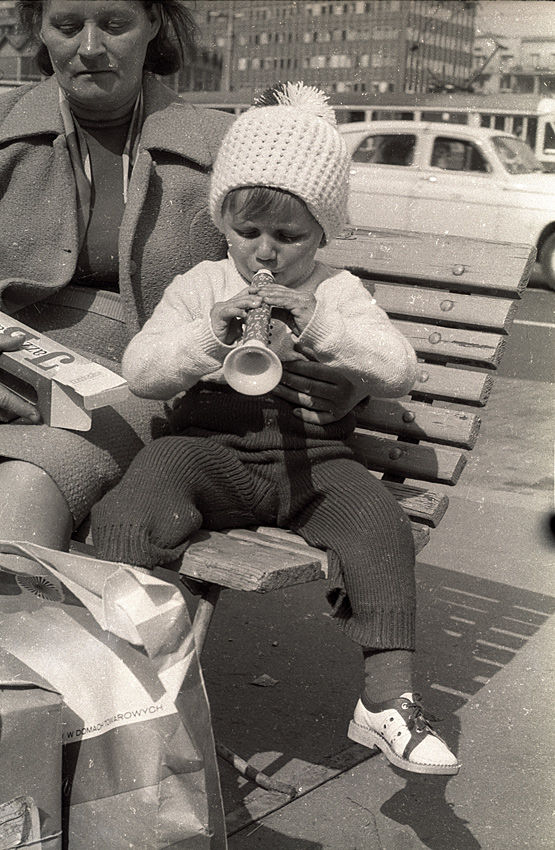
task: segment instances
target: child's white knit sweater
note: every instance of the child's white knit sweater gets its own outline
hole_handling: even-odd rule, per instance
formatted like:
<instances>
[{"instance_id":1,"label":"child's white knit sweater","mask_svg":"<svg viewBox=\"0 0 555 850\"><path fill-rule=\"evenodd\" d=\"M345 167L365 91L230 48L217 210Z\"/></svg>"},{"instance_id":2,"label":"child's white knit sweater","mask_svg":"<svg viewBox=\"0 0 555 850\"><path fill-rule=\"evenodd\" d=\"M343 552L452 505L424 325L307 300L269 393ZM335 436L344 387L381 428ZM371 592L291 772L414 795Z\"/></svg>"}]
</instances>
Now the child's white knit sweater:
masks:
<instances>
[{"instance_id":1,"label":"child's white knit sweater","mask_svg":"<svg viewBox=\"0 0 555 850\"><path fill-rule=\"evenodd\" d=\"M416 371L416 356L409 342L393 325L359 279L349 273L317 263L313 275L321 280L314 292L317 304L312 318L299 337L283 322L272 318L271 346L283 362L309 358L335 367L372 397L398 397L407 393L413 385ZM234 346L224 344L213 333L210 317L211 308L217 302L228 300L248 285L229 258L221 261L204 261L183 275L178 275L168 287L150 319L131 341L123 357L123 372L133 392L144 398L168 399L190 388L203 378L224 383L221 367L226 356Z\"/></svg>"}]
</instances>

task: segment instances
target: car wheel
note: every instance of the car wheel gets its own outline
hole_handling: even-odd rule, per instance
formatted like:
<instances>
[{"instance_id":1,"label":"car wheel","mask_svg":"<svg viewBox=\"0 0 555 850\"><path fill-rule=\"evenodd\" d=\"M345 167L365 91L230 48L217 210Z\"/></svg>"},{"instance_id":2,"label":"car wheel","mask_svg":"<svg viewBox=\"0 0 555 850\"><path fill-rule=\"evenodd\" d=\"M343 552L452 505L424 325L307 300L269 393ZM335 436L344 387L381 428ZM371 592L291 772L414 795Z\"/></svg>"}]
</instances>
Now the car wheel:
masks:
<instances>
[{"instance_id":1,"label":"car wheel","mask_svg":"<svg viewBox=\"0 0 555 850\"><path fill-rule=\"evenodd\" d=\"M555 232L547 238L542 247L539 259L542 271L542 274L546 282L551 289L555 290Z\"/></svg>"}]
</instances>

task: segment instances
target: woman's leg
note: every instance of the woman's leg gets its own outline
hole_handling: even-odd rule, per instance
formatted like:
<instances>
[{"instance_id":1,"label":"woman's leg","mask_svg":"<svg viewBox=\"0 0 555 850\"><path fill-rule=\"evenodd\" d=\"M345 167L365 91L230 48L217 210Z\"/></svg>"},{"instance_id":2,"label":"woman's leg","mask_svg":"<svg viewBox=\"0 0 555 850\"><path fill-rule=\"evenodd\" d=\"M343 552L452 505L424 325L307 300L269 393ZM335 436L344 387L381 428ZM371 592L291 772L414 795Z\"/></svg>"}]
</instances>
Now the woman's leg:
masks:
<instances>
[{"instance_id":1,"label":"woman's leg","mask_svg":"<svg viewBox=\"0 0 555 850\"><path fill-rule=\"evenodd\" d=\"M24 541L46 546L53 549L68 550L73 527L72 517L65 498L52 478L43 470L31 463L15 460L6 460L0 463L0 539L8 541ZM17 570L27 560L17 556L2 554L0 558L3 566Z\"/></svg>"}]
</instances>

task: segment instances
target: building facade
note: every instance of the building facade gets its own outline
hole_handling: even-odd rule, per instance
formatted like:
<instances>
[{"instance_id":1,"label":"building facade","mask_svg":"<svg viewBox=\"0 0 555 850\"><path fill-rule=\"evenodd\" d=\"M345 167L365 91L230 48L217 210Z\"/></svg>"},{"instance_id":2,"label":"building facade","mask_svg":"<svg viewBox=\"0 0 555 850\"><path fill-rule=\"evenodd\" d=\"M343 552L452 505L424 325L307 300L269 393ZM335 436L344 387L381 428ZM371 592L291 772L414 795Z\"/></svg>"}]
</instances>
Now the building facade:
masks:
<instances>
[{"instance_id":1,"label":"building facade","mask_svg":"<svg viewBox=\"0 0 555 850\"><path fill-rule=\"evenodd\" d=\"M232 92L266 87L280 80L292 79L319 86L330 93L413 92L428 91L432 86L463 85L472 73L476 3L462 0L384 0L332 2L266 0L196 0L195 11L204 45L210 50L218 52L222 60L221 90Z\"/></svg>"},{"instance_id":2,"label":"building facade","mask_svg":"<svg viewBox=\"0 0 555 850\"><path fill-rule=\"evenodd\" d=\"M533 94L539 96L553 97L555 93L555 35L551 36L508 38L496 34L488 33L476 38L474 48L475 60L477 67L487 62L476 83L478 89L484 93L511 92L518 94Z\"/></svg>"}]
</instances>

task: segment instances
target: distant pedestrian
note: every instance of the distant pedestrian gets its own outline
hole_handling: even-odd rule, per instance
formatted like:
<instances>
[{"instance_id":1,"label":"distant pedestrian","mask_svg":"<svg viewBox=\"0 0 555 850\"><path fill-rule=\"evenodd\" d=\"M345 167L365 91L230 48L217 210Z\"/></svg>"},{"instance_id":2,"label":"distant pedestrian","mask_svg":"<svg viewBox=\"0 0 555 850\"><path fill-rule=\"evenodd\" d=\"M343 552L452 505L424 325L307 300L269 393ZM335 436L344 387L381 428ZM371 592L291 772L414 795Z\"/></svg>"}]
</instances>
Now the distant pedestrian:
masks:
<instances>
[{"instance_id":1,"label":"distant pedestrian","mask_svg":"<svg viewBox=\"0 0 555 850\"><path fill-rule=\"evenodd\" d=\"M426 721L412 689L411 663L415 628L414 548L409 520L385 486L364 468L347 442L355 427L353 413L333 422L308 422L295 414L292 404L277 395L243 396L226 385L221 371L225 357L236 346L247 311L266 303L275 309L270 346L284 362L303 357L334 366L360 388L360 396L402 396L409 391L415 379L416 359L413 349L356 277L316 261L316 250L340 232L345 220L350 160L325 95L301 84L280 85L235 121L225 137L214 167L210 199L211 218L228 240L227 259L202 263L172 281L150 319L130 343L123 358L123 369L133 391L142 397L168 400L180 394L171 417L174 435L155 440L137 455L123 479L93 510L93 536L99 557L148 567L174 561L187 548L189 537L202 527L216 529L262 524L291 528L312 545L327 550L329 558L328 598L343 632L363 647L365 686L349 728L349 737L369 747L378 746L394 764L412 772L450 774L459 770L456 758ZM254 274L265 267L276 279L262 288L250 285Z\"/></svg>"}]
</instances>

